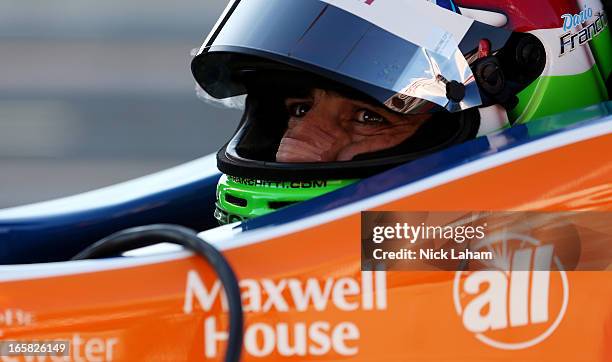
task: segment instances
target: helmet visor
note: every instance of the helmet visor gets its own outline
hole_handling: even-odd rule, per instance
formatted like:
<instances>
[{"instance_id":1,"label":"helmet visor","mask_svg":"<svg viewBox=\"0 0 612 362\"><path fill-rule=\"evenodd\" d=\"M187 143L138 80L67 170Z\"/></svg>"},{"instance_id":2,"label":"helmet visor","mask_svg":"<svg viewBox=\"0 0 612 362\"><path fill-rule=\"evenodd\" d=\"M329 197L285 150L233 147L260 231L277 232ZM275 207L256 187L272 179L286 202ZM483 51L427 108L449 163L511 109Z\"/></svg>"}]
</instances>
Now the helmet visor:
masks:
<instances>
[{"instance_id":1,"label":"helmet visor","mask_svg":"<svg viewBox=\"0 0 612 362\"><path fill-rule=\"evenodd\" d=\"M452 112L482 105L480 93L465 55L460 49L460 42L467 37L473 37L473 20L444 9L424 0L298 0L239 0L230 4L225 16L209 36L192 65L195 77L204 90L215 98L233 97L247 92L239 73L258 70L248 59L264 59L272 64L282 64L317 74L349 86L371 97L395 111L407 114L430 112L442 108Z\"/></svg>"}]
</instances>

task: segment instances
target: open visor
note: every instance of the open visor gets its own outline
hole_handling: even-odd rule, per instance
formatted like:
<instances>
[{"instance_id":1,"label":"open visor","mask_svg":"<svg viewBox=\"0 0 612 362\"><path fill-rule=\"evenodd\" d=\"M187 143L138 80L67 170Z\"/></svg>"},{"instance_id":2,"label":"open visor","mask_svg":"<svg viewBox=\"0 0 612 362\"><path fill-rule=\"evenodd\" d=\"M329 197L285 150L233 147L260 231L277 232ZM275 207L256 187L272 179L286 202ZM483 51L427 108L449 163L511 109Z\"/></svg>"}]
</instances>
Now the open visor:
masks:
<instances>
[{"instance_id":1,"label":"open visor","mask_svg":"<svg viewBox=\"0 0 612 362\"><path fill-rule=\"evenodd\" d=\"M325 0L236 0L230 4L192 63L194 76L204 91L214 98L221 99L238 96L248 92L244 83L245 73L286 68L310 72L347 86L372 98L394 111L406 114L429 112L444 109L453 112L483 105L483 101L468 61L477 52L478 40L485 38L490 40L492 52L502 48L511 35L508 31L483 24L423 0Z\"/></svg>"}]
</instances>

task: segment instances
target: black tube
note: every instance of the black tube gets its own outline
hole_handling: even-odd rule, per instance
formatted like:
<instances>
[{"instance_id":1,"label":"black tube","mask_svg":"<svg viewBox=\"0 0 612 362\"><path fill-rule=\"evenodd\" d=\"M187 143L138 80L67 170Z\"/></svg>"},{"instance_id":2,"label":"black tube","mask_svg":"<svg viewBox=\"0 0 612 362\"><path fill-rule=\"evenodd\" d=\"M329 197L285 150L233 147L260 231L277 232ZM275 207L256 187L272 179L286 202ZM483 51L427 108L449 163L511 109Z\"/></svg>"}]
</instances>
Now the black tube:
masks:
<instances>
[{"instance_id":1,"label":"black tube","mask_svg":"<svg viewBox=\"0 0 612 362\"><path fill-rule=\"evenodd\" d=\"M213 267L219 278L227 296L229 311L229 330L227 347L224 362L239 362L242 349L243 329L243 314L239 286L235 274L225 258L215 247L197 236L194 230L180 226L174 225L157 224L157 225L144 226L127 229L113 234L93 244L75 256L72 260L92 259L116 256L124 252L165 242L181 245L195 252L204 258Z\"/></svg>"}]
</instances>

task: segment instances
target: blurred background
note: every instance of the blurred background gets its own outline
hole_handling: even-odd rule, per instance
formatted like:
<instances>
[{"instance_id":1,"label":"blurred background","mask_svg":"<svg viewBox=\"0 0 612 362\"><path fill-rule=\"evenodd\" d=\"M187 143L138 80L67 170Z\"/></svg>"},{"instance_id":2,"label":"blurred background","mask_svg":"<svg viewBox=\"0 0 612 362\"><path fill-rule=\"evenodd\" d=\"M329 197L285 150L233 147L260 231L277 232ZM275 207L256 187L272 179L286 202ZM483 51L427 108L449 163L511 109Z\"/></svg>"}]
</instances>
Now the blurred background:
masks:
<instances>
[{"instance_id":1,"label":"blurred background","mask_svg":"<svg viewBox=\"0 0 612 362\"><path fill-rule=\"evenodd\" d=\"M225 7L227 0L183 0L173 1L151 0L57 0L1 0L0 5L0 208L46 200L91 190L155 172L214 152L228 139L239 121L239 113L210 106L197 99L189 66L192 49L199 47Z\"/></svg>"}]
</instances>

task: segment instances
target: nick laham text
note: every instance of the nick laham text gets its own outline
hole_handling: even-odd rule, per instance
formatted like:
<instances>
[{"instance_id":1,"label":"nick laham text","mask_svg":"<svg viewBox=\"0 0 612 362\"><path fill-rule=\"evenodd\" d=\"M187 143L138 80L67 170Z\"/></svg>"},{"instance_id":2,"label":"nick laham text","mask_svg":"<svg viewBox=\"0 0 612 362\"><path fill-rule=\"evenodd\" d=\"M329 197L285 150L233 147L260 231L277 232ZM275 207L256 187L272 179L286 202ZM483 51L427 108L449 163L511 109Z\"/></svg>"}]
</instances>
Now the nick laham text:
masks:
<instances>
[{"instance_id":1,"label":"nick laham text","mask_svg":"<svg viewBox=\"0 0 612 362\"><path fill-rule=\"evenodd\" d=\"M447 250L441 249L420 249L416 250L402 249L395 251L386 251L382 249L375 249L373 252L374 259L379 260L494 260L494 253L490 251L472 251L468 249L464 250L459 250L451 249Z\"/></svg>"}]
</instances>

